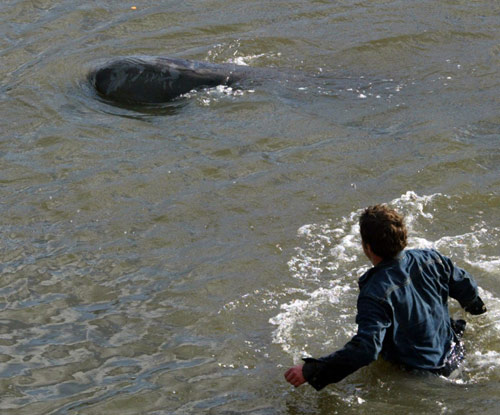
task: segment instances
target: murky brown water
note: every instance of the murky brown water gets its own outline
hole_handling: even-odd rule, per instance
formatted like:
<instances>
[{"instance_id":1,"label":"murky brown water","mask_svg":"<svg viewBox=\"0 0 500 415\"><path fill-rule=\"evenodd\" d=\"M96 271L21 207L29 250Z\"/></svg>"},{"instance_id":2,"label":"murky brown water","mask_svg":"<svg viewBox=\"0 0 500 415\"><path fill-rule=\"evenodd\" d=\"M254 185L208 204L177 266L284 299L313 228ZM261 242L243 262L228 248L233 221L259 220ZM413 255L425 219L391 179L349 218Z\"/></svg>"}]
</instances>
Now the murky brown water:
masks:
<instances>
[{"instance_id":1,"label":"murky brown water","mask_svg":"<svg viewBox=\"0 0 500 415\"><path fill-rule=\"evenodd\" d=\"M0 408L1 414L387 414L496 414L500 401L500 258L499 45L500 5L494 1L228 1L100 2L4 0L0 20ZM484 316L470 318L465 340L470 354L459 379L417 378L378 362L319 393L306 386L295 390L283 381L283 371L304 354L327 354L343 344L355 331L356 278L368 265L359 247L355 214L364 205L390 201L408 215L413 246L435 246L477 277L491 312ZM87 71L100 59L133 54L158 55L277 68L283 77L259 82L244 91L221 88L197 92L154 111L114 107L96 98L86 82ZM463 315L456 303L451 306L454 315Z\"/></svg>"}]
</instances>

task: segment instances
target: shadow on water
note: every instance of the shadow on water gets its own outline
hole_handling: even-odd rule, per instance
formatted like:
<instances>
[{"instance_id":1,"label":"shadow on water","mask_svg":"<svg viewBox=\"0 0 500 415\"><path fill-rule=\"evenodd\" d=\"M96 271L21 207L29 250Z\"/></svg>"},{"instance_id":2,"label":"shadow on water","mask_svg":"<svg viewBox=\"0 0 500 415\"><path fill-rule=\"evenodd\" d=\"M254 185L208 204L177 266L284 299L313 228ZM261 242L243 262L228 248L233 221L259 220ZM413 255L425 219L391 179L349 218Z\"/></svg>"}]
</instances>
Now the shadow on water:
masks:
<instances>
[{"instance_id":1,"label":"shadow on water","mask_svg":"<svg viewBox=\"0 0 500 415\"><path fill-rule=\"evenodd\" d=\"M189 102L187 98L181 97L171 102L160 104L150 104L146 105L142 104L132 104L118 103L106 100L99 96L99 101L104 104L109 110L103 110L103 112L113 115L117 115L130 118L139 119L143 119L152 116L170 116L177 115ZM117 112L111 109L112 108L121 109L127 112Z\"/></svg>"}]
</instances>

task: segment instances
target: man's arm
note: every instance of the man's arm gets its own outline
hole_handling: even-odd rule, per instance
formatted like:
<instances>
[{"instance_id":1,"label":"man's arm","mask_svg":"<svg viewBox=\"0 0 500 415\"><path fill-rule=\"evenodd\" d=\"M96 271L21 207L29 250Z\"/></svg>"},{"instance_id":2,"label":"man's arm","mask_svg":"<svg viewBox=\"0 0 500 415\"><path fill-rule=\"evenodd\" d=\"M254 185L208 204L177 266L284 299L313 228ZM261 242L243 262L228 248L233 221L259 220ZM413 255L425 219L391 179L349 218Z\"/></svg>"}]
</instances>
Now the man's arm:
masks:
<instances>
[{"instance_id":1,"label":"man's arm","mask_svg":"<svg viewBox=\"0 0 500 415\"><path fill-rule=\"evenodd\" d=\"M445 267L446 267L450 277L449 282L449 293L452 298L456 299L465 310L471 314L476 315L482 314L487 311L486 307L478 294L478 289L477 284L472 275L465 270L457 266L448 258L442 255L440 255Z\"/></svg>"},{"instance_id":2,"label":"man's arm","mask_svg":"<svg viewBox=\"0 0 500 415\"><path fill-rule=\"evenodd\" d=\"M294 386L298 386L306 381L317 390L321 390L328 384L337 382L362 367L376 360L381 349L386 330L391 324L392 319L387 305L369 297L358 298L358 312L356 320L358 324L358 332L343 348L330 355L318 359L306 358L303 366L299 365L287 370L285 376Z\"/></svg>"}]
</instances>

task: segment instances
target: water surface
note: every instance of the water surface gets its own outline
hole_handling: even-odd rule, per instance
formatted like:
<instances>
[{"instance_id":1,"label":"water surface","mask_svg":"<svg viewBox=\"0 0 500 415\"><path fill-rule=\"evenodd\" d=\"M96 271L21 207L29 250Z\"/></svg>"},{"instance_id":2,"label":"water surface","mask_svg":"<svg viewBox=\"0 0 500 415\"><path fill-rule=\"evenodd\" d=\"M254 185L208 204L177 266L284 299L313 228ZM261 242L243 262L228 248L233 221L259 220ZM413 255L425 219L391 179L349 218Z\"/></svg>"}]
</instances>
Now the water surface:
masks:
<instances>
[{"instance_id":1,"label":"water surface","mask_svg":"<svg viewBox=\"0 0 500 415\"><path fill-rule=\"evenodd\" d=\"M75 2L11 0L4 2L0 22L0 355L0 407L2 414L361 414L402 412L408 414L497 413L500 376L500 251L499 54L499 5L493 1L253 1ZM364 206L382 202L392 203L407 215L412 246L434 246L475 275L490 311L485 316L467 317L466 345L469 352L463 371L457 379L412 376L379 361L318 393L308 386L295 390L282 379L284 370L305 355L324 355L343 345L355 331L357 279L369 266L359 246L357 215ZM241 89L215 88L194 93L156 109L115 107L97 98L85 80L89 69L104 58L137 54L168 56L277 69L283 76ZM454 301L450 305L453 316L465 316Z\"/></svg>"}]
</instances>

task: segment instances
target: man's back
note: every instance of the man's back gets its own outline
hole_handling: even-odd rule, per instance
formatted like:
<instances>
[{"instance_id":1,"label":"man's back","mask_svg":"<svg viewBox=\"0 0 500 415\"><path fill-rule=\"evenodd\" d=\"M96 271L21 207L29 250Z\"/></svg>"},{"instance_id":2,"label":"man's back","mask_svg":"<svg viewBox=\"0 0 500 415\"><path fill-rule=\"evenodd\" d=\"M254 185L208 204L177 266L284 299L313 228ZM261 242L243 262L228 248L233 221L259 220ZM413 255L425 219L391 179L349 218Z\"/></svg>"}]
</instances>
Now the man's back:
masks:
<instances>
[{"instance_id":1,"label":"man's back","mask_svg":"<svg viewBox=\"0 0 500 415\"><path fill-rule=\"evenodd\" d=\"M435 251L429 250L406 250L392 260L384 261L371 269L360 280L360 303L366 302L366 306L370 309L374 306L371 300L375 299L386 311L390 324L385 334L381 353L384 359L403 364L409 367L423 369L438 369L444 366L446 357L455 336L452 329L448 309L448 299L451 281L454 285L453 269L450 261ZM470 293L474 295L476 286L470 285ZM364 320L361 315L358 320Z\"/></svg>"}]
</instances>

